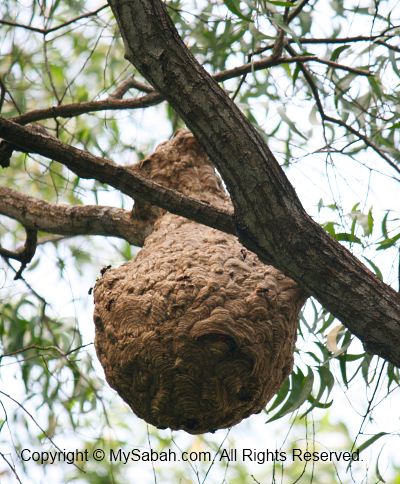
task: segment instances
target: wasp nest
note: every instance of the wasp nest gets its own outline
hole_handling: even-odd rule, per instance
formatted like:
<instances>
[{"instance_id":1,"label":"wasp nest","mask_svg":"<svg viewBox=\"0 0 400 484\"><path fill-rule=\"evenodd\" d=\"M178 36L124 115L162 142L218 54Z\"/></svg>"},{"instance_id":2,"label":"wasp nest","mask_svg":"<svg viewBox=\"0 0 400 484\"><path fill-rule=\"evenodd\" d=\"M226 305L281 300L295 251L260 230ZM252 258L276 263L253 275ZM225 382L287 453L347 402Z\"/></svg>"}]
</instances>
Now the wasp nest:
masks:
<instances>
[{"instance_id":1,"label":"wasp nest","mask_svg":"<svg viewBox=\"0 0 400 484\"><path fill-rule=\"evenodd\" d=\"M292 369L298 314L305 298L295 283L273 267L262 264L254 254L248 251L232 236L159 210L157 218L149 217L149 235L136 258L118 268L107 270L96 284L94 293L95 303L96 349L108 382L139 417L160 428L183 429L193 435L231 426L252 414L262 410ZM231 204L210 162L190 133L182 129L174 139L159 146L154 154L141 163L138 171L157 182L220 207L230 208Z\"/></svg>"}]
</instances>

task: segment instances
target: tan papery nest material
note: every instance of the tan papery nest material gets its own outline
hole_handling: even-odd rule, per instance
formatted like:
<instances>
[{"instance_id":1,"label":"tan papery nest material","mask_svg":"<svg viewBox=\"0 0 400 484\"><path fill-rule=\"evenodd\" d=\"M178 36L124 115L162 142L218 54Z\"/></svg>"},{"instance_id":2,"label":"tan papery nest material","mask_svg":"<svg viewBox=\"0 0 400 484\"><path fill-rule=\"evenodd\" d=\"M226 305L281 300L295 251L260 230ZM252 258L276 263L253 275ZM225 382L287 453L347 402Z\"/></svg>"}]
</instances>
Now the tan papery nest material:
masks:
<instances>
[{"instance_id":1,"label":"tan papery nest material","mask_svg":"<svg viewBox=\"0 0 400 484\"><path fill-rule=\"evenodd\" d=\"M135 259L115 269L108 269L97 282L94 292L95 306L96 350L108 382L139 417L160 428L182 429L194 435L232 426L247 417L262 410L292 370L298 315L305 298L295 282L273 267L262 264L255 255L244 248L235 237L154 208L147 205L149 214L153 208L153 217L149 216L149 233L142 249ZM137 169L146 176L159 183L219 207L230 208L231 203L212 165L192 135L181 129L173 139L160 145L153 155L143 161Z\"/></svg>"}]
</instances>

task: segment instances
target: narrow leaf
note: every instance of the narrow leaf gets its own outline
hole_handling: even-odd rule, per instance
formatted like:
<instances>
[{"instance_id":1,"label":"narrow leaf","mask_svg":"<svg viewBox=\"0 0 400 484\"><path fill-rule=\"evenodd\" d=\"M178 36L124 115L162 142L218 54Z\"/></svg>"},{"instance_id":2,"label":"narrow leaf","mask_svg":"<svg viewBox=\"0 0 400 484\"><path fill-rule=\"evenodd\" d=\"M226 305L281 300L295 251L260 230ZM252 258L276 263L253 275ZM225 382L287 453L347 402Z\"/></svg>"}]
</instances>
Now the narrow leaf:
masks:
<instances>
[{"instance_id":1,"label":"narrow leaf","mask_svg":"<svg viewBox=\"0 0 400 484\"><path fill-rule=\"evenodd\" d=\"M228 9L237 16L243 20L250 22L252 22L252 19L242 14L239 7L239 2L235 0L224 0L224 2Z\"/></svg>"}]
</instances>

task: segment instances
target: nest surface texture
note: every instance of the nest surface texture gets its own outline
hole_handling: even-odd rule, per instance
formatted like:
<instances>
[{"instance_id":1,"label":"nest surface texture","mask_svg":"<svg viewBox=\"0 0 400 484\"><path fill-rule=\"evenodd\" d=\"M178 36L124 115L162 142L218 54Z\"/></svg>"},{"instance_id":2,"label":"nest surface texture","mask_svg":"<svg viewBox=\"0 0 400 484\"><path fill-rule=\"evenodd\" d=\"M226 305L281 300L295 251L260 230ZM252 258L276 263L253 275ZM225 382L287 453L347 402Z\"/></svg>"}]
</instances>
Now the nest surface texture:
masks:
<instances>
[{"instance_id":1,"label":"nest surface texture","mask_svg":"<svg viewBox=\"0 0 400 484\"><path fill-rule=\"evenodd\" d=\"M298 314L305 299L295 282L273 267L262 264L255 255L244 248L235 237L159 210L159 216L151 222L150 234L135 259L115 269L108 269L97 282L94 293L95 303L96 350L108 382L139 417L160 428L182 429L190 433L197 434L231 426L252 414L261 411L279 388L292 369ZM139 168L141 173L159 183L217 206L228 208L231 204L210 162L190 133L182 129L174 139L159 146L154 154L142 162Z\"/></svg>"}]
</instances>

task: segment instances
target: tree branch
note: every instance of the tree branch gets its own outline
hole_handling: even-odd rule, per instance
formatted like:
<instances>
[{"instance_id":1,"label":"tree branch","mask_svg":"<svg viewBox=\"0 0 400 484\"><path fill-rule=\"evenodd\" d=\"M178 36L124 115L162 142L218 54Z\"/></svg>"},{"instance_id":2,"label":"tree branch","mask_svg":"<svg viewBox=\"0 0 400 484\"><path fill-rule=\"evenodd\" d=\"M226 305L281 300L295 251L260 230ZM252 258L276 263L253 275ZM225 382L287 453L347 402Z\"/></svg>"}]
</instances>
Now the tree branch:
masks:
<instances>
[{"instance_id":1,"label":"tree branch","mask_svg":"<svg viewBox=\"0 0 400 484\"><path fill-rule=\"evenodd\" d=\"M7 91L5 86L1 77L0 78L0 112L1 112L5 98L6 93Z\"/></svg>"},{"instance_id":2,"label":"tree branch","mask_svg":"<svg viewBox=\"0 0 400 484\"><path fill-rule=\"evenodd\" d=\"M193 132L220 172L230 192L238 222L239 237L243 244L296 280L305 289L316 296L323 305L343 322L351 331L362 339L367 350L382 356L394 364L400 366L400 295L380 281L353 255L330 236L306 214L293 188L261 136L227 95L198 63L185 46L168 15L164 3L159 0L109 0L124 40L126 56L150 83L167 99Z\"/></svg>"},{"instance_id":3,"label":"tree branch","mask_svg":"<svg viewBox=\"0 0 400 484\"><path fill-rule=\"evenodd\" d=\"M218 82L223 81L256 71L258 71L266 68L283 64L315 62L327 65L333 68L351 72L358 75L367 76L372 76L371 72L366 70L355 68L320 58L314 55L297 55L297 54L291 57L276 57L272 56L256 61L249 62L240 66L216 74L212 77Z\"/></svg>"},{"instance_id":4,"label":"tree branch","mask_svg":"<svg viewBox=\"0 0 400 484\"><path fill-rule=\"evenodd\" d=\"M44 35L54 32L72 24L80 20L94 16L95 16L103 10L109 6L105 4L94 11L88 12L63 23L54 27L47 29L43 29L36 27L32 27L31 25L21 24L16 22L8 21L4 19L0 19L0 24L23 29Z\"/></svg>"},{"instance_id":5,"label":"tree branch","mask_svg":"<svg viewBox=\"0 0 400 484\"><path fill-rule=\"evenodd\" d=\"M128 79L125 84L123 83L106 99L98 101L91 101L79 103L72 103L41 109L33 110L10 119L17 123L24 125L46 119L51 119L59 117L63 118L67 118L98 111L135 109L146 108L158 104L164 100L164 97L153 89L138 81ZM283 64L306 62L316 62L328 65L334 68L340 69L360 75L367 76L371 76L370 72L365 70L354 68L319 58L312 55L297 55L294 57L280 57L276 58L270 57L253 62L250 62L237 67L219 72L212 77L217 81L221 82L247 74L256 71ZM140 98L132 99L121 99L126 90L133 87L148 93Z\"/></svg>"},{"instance_id":6,"label":"tree branch","mask_svg":"<svg viewBox=\"0 0 400 484\"><path fill-rule=\"evenodd\" d=\"M303 74L306 81L310 88L323 123L327 121L342 127L356 136L368 146L372 149L396 171L400 174L400 167L378 146L367 136L363 134L347 123L342 120L326 114L315 83L313 77L307 68L303 63L298 63L299 67ZM296 56L296 52L289 44L285 48L291 55Z\"/></svg>"},{"instance_id":7,"label":"tree branch","mask_svg":"<svg viewBox=\"0 0 400 484\"><path fill-rule=\"evenodd\" d=\"M295 7L292 11L291 10L287 17L287 22L288 24L294 20L301 12L305 6L309 3L310 0L303 0L297 5L296 9Z\"/></svg>"},{"instance_id":8,"label":"tree branch","mask_svg":"<svg viewBox=\"0 0 400 484\"><path fill-rule=\"evenodd\" d=\"M297 39L286 39L286 44L293 44L297 43L304 44L321 44L325 45L334 44L348 44L362 42L372 42L384 46L389 49L400 52L400 48L387 43L383 40L379 40L383 37L386 37L388 41L393 38L397 38L399 34L394 34L388 35L387 32L394 29L398 29L400 26L393 26L382 33L371 36L362 36L364 35L349 37L337 37L315 38L301 37ZM274 42L263 47L258 48L251 53L254 55L258 55L274 48Z\"/></svg>"},{"instance_id":9,"label":"tree branch","mask_svg":"<svg viewBox=\"0 0 400 484\"><path fill-rule=\"evenodd\" d=\"M6 259L13 259L21 262L21 267L16 273L14 280L20 279L23 271L27 265L32 259L36 251L37 245L37 229L31 228L25 226L26 236L26 240L24 246L20 249L15 251L11 251L0 246L0 255Z\"/></svg>"},{"instance_id":10,"label":"tree branch","mask_svg":"<svg viewBox=\"0 0 400 484\"><path fill-rule=\"evenodd\" d=\"M141 82L136 80L133 75L128 78L119 84L114 91L110 94L109 98L114 99L122 99L123 97L129 89L133 88L145 93L149 94L154 92L154 89L150 86Z\"/></svg>"},{"instance_id":11,"label":"tree branch","mask_svg":"<svg viewBox=\"0 0 400 484\"><path fill-rule=\"evenodd\" d=\"M163 99L161 95L154 91L137 99L121 99L109 98L104 100L79 103L73 103L42 109L33 110L11 119L13 121L20 124L26 124L46 119L50 119L58 117L66 118L88 113L109 110L120 110L146 108L160 103Z\"/></svg>"},{"instance_id":12,"label":"tree branch","mask_svg":"<svg viewBox=\"0 0 400 484\"><path fill-rule=\"evenodd\" d=\"M229 233L236 233L232 212L213 207L208 204L183 195L176 191L162 186L146 179L135 170L131 168L120 166L107 159L95 156L83 150L66 145L54 137L40 133L28 127L24 127L0 117L0 136L21 150L39 154L48 158L58 161L82 178L89 179L95 179L112 187L133 198L138 198L177 214Z\"/></svg>"},{"instance_id":13,"label":"tree branch","mask_svg":"<svg viewBox=\"0 0 400 484\"><path fill-rule=\"evenodd\" d=\"M142 246L147 233L146 221L132 218L131 212L120 208L93 205L79 206L72 206L65 204L53 204L21 193L5 187L0 187L0 214L13 218L29 229L39 230L44 232L66 236L89 235L114 236L123 239L136 246ZM44 242L39 239L38 244Z\"/></svg>"}]
</instances>

